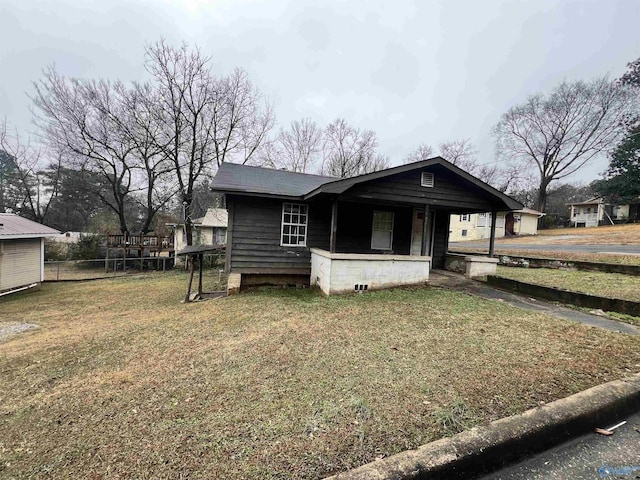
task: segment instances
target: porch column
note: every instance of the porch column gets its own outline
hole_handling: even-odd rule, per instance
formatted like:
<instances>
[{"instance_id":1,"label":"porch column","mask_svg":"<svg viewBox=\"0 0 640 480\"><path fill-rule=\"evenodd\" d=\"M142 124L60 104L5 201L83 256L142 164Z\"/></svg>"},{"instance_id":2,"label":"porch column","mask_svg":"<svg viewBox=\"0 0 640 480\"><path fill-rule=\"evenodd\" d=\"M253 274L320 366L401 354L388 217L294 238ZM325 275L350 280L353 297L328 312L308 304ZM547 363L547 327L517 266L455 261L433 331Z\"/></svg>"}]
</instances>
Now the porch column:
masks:
<instances>
[{"instance_id":1,"label":"porch column","mask_svg":"<svg viewBox=\"0 0 640 480\"><path fill-rule=\"evenodd\" d=\"M336 198L332 203L331 221L330 242L330 252L335 254L336 248L336 242L337 224L338 206L338 202Z\"/></svg>"},{"instance_id":2,"label":"porch column","mask_svg":"<svg viewBox=\"0 0 640 480\"><path fill-rule=\"evenodd\" d=\"M495 236L496 228L497 215L497 211L492 211L491 214L491 227L490 236L489 253L489 257L494 257Z\"/></svg>"},{"instance_id":3,"label":"porch column","mask_svg":"<svg viewBox=\"0 0 640 480\"><path fill-rule=\"evenodd\" d=\"M427 256L427 251L428 227L429 209L429 205L425 203L424 209L423 228L422 233L421 256Z\"/></svg>"}]
</instances>

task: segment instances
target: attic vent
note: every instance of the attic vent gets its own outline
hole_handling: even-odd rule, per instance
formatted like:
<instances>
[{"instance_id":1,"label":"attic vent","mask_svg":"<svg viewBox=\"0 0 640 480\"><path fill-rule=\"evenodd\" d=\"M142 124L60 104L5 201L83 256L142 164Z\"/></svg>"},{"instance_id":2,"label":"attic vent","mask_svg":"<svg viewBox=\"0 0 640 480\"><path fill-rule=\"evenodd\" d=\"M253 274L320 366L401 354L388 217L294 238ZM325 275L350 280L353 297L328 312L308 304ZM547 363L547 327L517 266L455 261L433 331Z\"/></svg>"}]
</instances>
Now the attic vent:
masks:
<instances>
[{"instance_id":1,"label":"attic vent","mask_svg":"<svg viewBox=\"0 0 640 480\"><path fill-rule=\"evenodd\" d=\"M421 186L426 187L434 187L434 174L430 172L422 172L421 181Z\"/></svg>"}]
</instances>

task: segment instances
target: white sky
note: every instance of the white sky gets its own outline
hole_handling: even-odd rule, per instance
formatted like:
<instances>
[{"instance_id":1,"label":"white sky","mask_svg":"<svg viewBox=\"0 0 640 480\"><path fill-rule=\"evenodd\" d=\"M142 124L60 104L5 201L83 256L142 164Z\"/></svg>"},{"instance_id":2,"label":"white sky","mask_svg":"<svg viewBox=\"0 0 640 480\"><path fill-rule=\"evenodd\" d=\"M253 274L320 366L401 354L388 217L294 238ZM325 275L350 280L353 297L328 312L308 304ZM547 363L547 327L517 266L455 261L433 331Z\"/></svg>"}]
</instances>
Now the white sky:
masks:
<instances>
[{"instance_id":1,"label":"white sky","mask_svg":"<svg viewBox=\"0 0 640 480\"><path fill-rule=\"evenodd\" d=\"M227 72L237 65L248 71L252 80L273 102L279 125L287 125L294 119L310 117L322 126L340 116L356 127L376 130L381 149L396 165L422 141L435 146L443 140L470 138L478 148L480 163L494 162L494 150L490 130L509 107L525 100L528 95L549 90L563 80L587 79L606 74L618 78L626 69L626 64L640 57L640 0L478 0L420 1L222 0L71 0L0 0L0 115L23 132L33 129L27 94L45 66L54 62L62 75L117 78L125 80L144 79L144 45L163 37L177 46L182 41L199 44L203 52L213 57L215 71ZM602 157L573 180L590 181L606 168L607 159Z\"/></svg>"}]
</instances>

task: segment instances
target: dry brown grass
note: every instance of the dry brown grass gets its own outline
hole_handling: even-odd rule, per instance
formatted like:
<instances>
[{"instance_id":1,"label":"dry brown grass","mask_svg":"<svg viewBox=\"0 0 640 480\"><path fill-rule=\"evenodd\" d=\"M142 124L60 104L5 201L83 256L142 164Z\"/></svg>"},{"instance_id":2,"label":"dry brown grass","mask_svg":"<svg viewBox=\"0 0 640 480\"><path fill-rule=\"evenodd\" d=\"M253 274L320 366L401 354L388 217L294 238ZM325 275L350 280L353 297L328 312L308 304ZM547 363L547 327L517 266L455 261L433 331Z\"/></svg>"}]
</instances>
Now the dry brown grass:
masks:
<instances>
[{"instance_id":1,"label":"dry brown grass","mask_svg":"<svg viewBox=\"0 0 640 480\"><path fill-rule=\"evenodd\" d=\"M534 236L512 237L503 237L496 240L497 243L527 244L571 244L575 245L582 244L635 244L640 243L640 224L624 224L622 225L604 226L589 228L567 228L561 229L539 230L538 235Z\"/></svg>"},{"instance_id":2,"label":"dry brown grass","mask_svg":"<svg viewBox=\"0 0 640 480\"><path fill-rule=\"evenodd\" d=\"M40 291L0 299L1 322L36 322L40 327L0 343L0 476L12 478L317 478L475 426L640 370L640 338L596 330L499 303L435 288L409 289L327 298L308 290L262 290L222 300L180 305L186 281L183 274L128 278L78 284L45 284Z\"/></svg>"},{"instance_id":3,"label":"dry brown grass","mask_svg":"<svg viewBox=\"0 0 640 480\"><path fill-rule=\"evenodd\" d=\"M535 284L606 297L636 301L640 301L640 277L613 273L540 268L522 268L498 266L497 274L504 277Z\"/></svg>"},{"instance_id":4,"label":"dry brown grass","mask_svg":"<svg viewBox=\"0 0 640 480\"><path fill-rule=\"evenodd\" d=\"M640 255L609 253L567 252L561 251L541 250L512 249L501 247L497 244L495 250L496 255L505 255L517 258L522 257L556 259L566 261L579 261L621 264L636 265L640 265ZM463 247L456 245L452 250L456 252L487 254L489 248L479 248Z\"/></svg>"}]
</instances>

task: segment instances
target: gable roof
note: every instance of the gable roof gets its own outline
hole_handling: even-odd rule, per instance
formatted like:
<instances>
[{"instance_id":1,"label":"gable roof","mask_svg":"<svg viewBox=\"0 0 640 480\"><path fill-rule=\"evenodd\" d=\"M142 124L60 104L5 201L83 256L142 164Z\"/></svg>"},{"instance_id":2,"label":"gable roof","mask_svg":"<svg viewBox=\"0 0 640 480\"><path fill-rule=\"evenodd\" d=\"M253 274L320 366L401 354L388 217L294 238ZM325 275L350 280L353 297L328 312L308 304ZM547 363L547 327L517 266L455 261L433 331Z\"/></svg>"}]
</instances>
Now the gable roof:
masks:
<instances>
[{"instance_id":1,"label":"gable roof","mask_svg":"<svg viewBox=\"0 0 640 480\"><path fill-rule=\"evenodd\" d=\"M438 165L448 170L502 202L510 210L522 209L523 205L512 198L447 161L441 157L432 158L357 176L348 178L339 178L306 174L227 163L223 163L212 183L212 189L226 192L243 193L279 197L295 198L306 200L321 194L342 194L350 188L358 184L395 175Z\"/></svg>"},{"instance_id":2,"label":"gable roof","mask_svg":"<svg viewBox=\"0 0 640 480\"><path fill-rule=\"evenodd\" d=\"M211 189L229 192L250 193L284 197L299 197L311 191L324 183L337 179L333 177L315 175L258 167L236 164L225 162L220 167L211 185Z\"/></svg>"},{"instance_id":3,"label":"gable roof","mask_svg":"<svg viewBox=\"0 0 640 480\"><path fill-rule=\"evenodd\" d=\"M0 213L0 239L5 240L9 239L38 238L58 235L62 233L57 230L27 219L14 214L6 213Z\"/></svg>"},{"instance_id":4,"label":"gable roof","mask_svg":"<svg viewBox=\"0 0 640 480\"><path fill-rule=\"evenodd\" d=\"M515 210L514 213L528 214L540 217L545 216L546 214L537 210L526 207L523 208L519 210Z\"/></svg>"},{"instance_id":5,"label":"gable roof","mask_svg":"<svg viewBox=\"0 0 640 480\"><path fill-rule=\"evenodd\" d=\"M568 205L586 205L603 204L605 200L601 197L594 197L584 201L578 202L569 203Z\"/></svg>"},{"instance_id":6,"label":"gable roof","mask_svg":"<svg viewBox=\"0 0 640 480\"><path fill-rule=\"evenodd\" d=\"M223 208L209 208L206 213L204 217L194 220L193 223L198 223L204 227L227 227L228 221L228 214L227 209Z\"/></svg>"}]
</instances>

